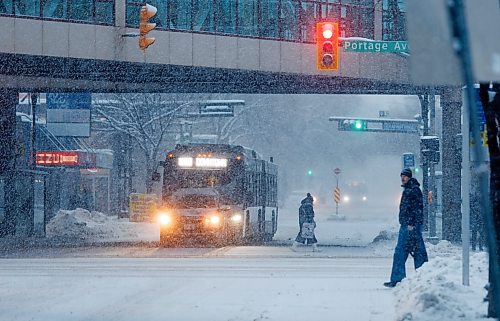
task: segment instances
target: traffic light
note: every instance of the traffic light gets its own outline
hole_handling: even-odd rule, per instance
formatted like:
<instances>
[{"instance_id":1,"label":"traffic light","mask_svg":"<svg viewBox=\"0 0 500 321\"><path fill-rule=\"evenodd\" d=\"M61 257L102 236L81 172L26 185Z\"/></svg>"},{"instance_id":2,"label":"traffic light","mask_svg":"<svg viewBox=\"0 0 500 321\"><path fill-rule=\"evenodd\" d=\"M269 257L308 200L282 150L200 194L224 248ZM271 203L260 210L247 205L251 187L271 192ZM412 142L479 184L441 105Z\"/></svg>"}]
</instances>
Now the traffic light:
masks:
<instances>
[{"instance_id":1,"label":"traffic light","mask_svg":"<svg viewBox=\"0 0 500 321\"><path fill-rule=\"evenodd\" d=\"M313 174L313 172L310 168L307 172L308 177L309 176L312 176Z\"/></svg>"},{"instance_id":2,"label":"traffic light","mask_svg":"<svg viewBox=\"0 0 500 321\"><path fill-rule=\"evenodd\" d=\"M338 48L338 42L339 32L338 23L332 22L318 22L316 25L316 36L317 58L316 64L318 70L337 70L339 65Z\"/></svg>"},{"instance_id":3,"label":"traffic light","mask_svg":"<svg viewBox=\"0 0 500 321\"><path fill-rule=\"evenodd\" d=\"M146 5L141 6L140 12L139 37L139 47L144 50L156 41L154 37L147 37L147 34L156 27L156 23L150 23L149 20L151 18L157 13L157 8L148 4L144 4Z\"/></svg>"},{"instance_id":4,"label":"traffic light","mask_svg":"<svg viewBox=\"0 0 500 321\"><path fill-rule=\"evenodd\" d=\"M346 119L341 122L339 122L339 126L338 128L339 130L348 131L365 131L367 128L367 124L365 120L359 119Z\"/></svg>"}]
</instances>

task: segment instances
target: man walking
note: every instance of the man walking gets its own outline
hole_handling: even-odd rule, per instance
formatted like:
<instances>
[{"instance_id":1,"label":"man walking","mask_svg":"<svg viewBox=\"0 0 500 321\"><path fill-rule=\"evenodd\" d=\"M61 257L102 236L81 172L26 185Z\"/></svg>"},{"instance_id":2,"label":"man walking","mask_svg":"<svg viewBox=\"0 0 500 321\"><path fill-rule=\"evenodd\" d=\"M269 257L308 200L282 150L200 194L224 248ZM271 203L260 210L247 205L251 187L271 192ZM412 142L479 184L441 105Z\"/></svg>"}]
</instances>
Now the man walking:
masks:
<instances>
[{"instance_id":1,"label":"man walking","mask_svg":"<svg viewBox=\"0 0 500 321\"><path fill-rule=\"evenodd\" d=\"M409 254L413 256L415 269L420 267L429 260L427 254L422 236L423 212L423 197L420 189L420 185L416 179L412 177L412 172L409 168L405 168L401 173L401 178L403 190L400 204L399 217L400 226L397 244L394 253L392 269L390 281L383 284L387 287L394 287L399 282L406 277L405 264Z\"/></svg>"}]
</instances>

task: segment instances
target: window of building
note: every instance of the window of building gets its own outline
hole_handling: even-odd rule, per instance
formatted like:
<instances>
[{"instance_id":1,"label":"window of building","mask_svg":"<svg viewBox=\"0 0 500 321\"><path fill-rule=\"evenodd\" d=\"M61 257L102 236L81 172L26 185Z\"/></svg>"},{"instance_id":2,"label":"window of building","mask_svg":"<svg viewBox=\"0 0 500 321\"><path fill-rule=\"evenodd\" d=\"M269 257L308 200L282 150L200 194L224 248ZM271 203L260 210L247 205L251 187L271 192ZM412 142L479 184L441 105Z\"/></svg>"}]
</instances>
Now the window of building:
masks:
<instances>
[{"instance_id":1,"label":"window of building","mask_svg":"<svg viewBox=\"0 0 500 321\"><path fill-rule=\"evenodd\" d=\"M383 13L382 17L383 21L383 40L390 41L407 40L406 31L406 15L405 17L406 8L403 0L383 0Z\"/></svg>"},{"instance_id":2,"label":"window of building","mask_svg":"<svg viewBox=\"0 0 500 321\"><path fill-rule=\"evenodd\" d=\"M43 17L53 18L60 19L67 19L67 15L68 11L67 2L66 0L42 0L43 12Z\"/></svg>"},{"instance_id":3,"label":"window of building","mask_svg":"<svg viewBox=\"0 0 500 321\"><path fill-rule=\"evenodd\" d=\"M38 0L14 0L14 14L17 16L40 16L40 1Z\"/></svg>"},{"instance_id":4,"label":"window of building","mask_svg":"<svg viewBox=\"0 0 500 321\"><path fill-rule=\"evenodd\" d=\"M0 0L0 13L8 14L12 14L13 10L13 1L11 0Z\"/></svg>"}]
</instances>

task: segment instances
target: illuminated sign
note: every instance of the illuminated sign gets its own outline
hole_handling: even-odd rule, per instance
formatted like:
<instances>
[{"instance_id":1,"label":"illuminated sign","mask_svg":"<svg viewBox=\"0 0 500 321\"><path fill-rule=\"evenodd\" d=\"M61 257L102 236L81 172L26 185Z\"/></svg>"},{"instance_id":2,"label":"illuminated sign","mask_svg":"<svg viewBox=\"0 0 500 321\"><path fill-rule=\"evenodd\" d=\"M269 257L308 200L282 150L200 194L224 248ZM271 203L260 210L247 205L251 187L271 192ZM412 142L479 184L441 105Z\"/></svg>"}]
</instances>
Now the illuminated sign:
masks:
<instances>
[{"instance_id":1,"label":"illuminated sign","mask_svg":"<svg viewBox=\"0 0 500 321\"><path fill-rule=\"evenodd\" d=\"M195 163L196 167L215 168L223 168L227 167L227 159L207 158L196 158L196 162Z\"/></svg>"},{"instance_id":2,"label":"illuminated sign","mask_svg":"<svg viewBox=\"0 0 500 321\"><path fill-rule=\"evenodd\" d=\"M40 166L75 166L91 168L101 167L96 162L96 154L88 152L80 151L38 151L35 158L36 164Z\"/></svg>"},{"instance_id":3,"label":"illuminated sign","mask_svg":"<svg viewBox=\"0 0 500 321\"><path fill-rule=\"evenodd\" d=\"M179 158L178 159L178 166L181 167L193 167L193 158L189 157L181 157Z\"/></svg>"},{"instance_id":4,"label":"illuminated sign","mask_svg":"<svg viewBox=\"0 0 500 321\"><path fill-rule=\"evenodd\" d=\"M64 152L60 151L55 151L51 152L36 152L36 164L43 166L75 166L80 164L79 153L74 151L68 151Z\"/></svg>"},{"instance_id":5,"label":"illuminated sign","mask_svg":"<svg viewBox=\"0 0 500 321\"><path fill-rule=\"evenodd\" d=\"M192 157L179 157L178 160L178 166L185 168L194 168L192 167L201 168L209 168L213 169L220 168L227 168L227 159L214 158L198 157L193 159Z\"/></svg>"}]
</instances>

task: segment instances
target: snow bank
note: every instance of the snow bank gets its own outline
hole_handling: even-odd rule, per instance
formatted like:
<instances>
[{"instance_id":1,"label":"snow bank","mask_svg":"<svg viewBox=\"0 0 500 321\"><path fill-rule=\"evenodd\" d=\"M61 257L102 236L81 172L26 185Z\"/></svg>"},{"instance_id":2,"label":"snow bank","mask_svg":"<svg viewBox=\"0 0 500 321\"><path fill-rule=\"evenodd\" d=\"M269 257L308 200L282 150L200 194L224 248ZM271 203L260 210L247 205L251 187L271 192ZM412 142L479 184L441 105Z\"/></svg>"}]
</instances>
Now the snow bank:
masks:
<instances>
[{"instance_id":1,"label":"snow bank","mask_svg":"<svg viewBox=\"0 0 500 321\"><path fill-rule=\"evenodd\" d=\"M470 286L462 286L462 268L461 257L454 255L447 257L434 257L417 271L394 288L396 300L396 320L401 321L405 320L420 321L465 320L469 321L486 320L487 303L482 301L486 294L484 287L487 279L488 269L487 252L472 254L470 262ZM446 241L441 247L447 247Z\"/></svg>"},{"instance_id":2,"label":"snow bank","mask_svg":"<svg viewBox=\"0 0 500 321\"><path fill-rule=\"evenodd\" d=\"M79 208L75 210L60 210L48 223L46 227L46 233L48 238L65 238L77 240L104 241L115 240L129 237L138 237L133 225L129 221L120 220L115 217L111 217L99 212L95 211L90 212L84 209Z\"/></svg>"}]
</instances>

